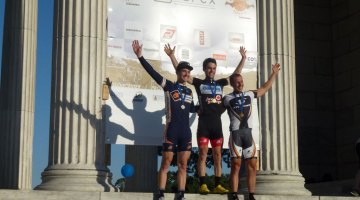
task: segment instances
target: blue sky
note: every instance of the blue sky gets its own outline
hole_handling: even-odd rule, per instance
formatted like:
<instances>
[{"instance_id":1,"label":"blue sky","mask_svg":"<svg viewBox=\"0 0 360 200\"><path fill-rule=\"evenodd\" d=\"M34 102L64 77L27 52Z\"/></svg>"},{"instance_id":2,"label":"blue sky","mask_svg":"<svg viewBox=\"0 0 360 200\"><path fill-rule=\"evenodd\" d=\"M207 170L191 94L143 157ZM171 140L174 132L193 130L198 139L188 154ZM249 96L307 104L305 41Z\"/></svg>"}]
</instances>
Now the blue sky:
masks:
<instances>
[{"instance_id":1,"label":"blue sky","mask_svg":"<svg viewBox=\"0 0 360 200\"><path fill-rule=\"evenodd\" d=\"M53 0L38 0L38 26L37 55L36 78L35 121L33 152L33 179L32 183L33 187L41 183L41 173L46 168L48 160L49 136L50 99L51 85L51 70L52 48L53 8ZM124 162L124 145L112 145L112 165L110 168L113 174L113 180L116 180L121 177L120 169ZM4 14L5 0L0 0L0 47L1 45L0 54L2 56L2 40L3 32Z\"/></svg>"}]
</instances>

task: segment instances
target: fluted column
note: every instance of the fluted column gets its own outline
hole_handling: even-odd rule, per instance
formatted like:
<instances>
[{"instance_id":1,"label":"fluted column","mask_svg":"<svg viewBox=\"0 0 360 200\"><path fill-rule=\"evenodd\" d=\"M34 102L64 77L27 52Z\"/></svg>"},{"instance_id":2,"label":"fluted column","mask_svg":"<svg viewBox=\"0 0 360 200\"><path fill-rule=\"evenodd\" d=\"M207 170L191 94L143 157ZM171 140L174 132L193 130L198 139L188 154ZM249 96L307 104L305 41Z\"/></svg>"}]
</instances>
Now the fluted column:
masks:
<instances>
[{"instance_id":1,"label":"fluted column","mask_svg":"<svg viewBox=\"0 0 360 200\"><path fill-rule=\"evenodd\" d=\"M35 189L48 190L106 191L113 191L114 187L109 183L111 175L104 162L105 152L104 135L102 121L102 108L101 91L106 63L107 41L106 21L107 17L107 0L55 0L52 76L50 131L49 164L42 174L42 183Z\"/></svg>"},{"instance_id":2,"label":"fluted column","mask_svg":"<svg viewBox=\"0 0 360 200\"><path fill-rule=\"evenodd\" d=\"M294 25L294 9L293 0L257 0L257 6L258 22L259 62L258 60L260 85L266 81L272 72L271 64L277 62L281 64L282 68L271 90L263 97L259 98L259 112L261 140L260 169L257 178L256 194L274 194L307 195L311 194L304 187L304 179L299 171L298 154L297 110L296 99L296 81L295 58Z\"/></svg>"},{"instance_id":3,"label":"fluted column","mask_svg":"<svg viewBox=\"0 0 360 200\"><path fill-rule=\"evenodd\" d=\"M32 184L32 150L34 123L35 78L36 72L37 23L38 0L7 0L5 3L5 18L3 40L1 81L0 92L0 188L15 189L31 189Z\"/></svg>"}]
</instances>

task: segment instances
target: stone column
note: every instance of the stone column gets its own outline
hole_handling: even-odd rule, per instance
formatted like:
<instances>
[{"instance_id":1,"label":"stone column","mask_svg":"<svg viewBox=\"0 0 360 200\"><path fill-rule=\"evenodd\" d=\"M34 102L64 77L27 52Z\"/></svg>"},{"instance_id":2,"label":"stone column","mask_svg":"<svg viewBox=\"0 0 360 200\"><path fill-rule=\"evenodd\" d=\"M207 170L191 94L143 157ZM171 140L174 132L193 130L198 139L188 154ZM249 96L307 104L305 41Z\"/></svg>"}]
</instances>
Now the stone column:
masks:
<instances>
[{"instance_id":1,"label":"stone column","mask_svg":"<svg viewBox=\"0 0 360 200\"><path fill-rule=\"evenodd\" d=\"M7 0L5 4L5 18L3 40L1 81L0 92L0 188L5 189L31 189L32 183L32 150L34 123L35 78L36 74L36 58L37 36L37 22L38 0Z\"/></svg>"},{"instance_id":2,"label":"stone column","mask_svg":"<svg viewBox=\"0 0 360 200\"><path fill-rule=\"evenodd\" d=\"M35 189L48 190L95 191L115 191L111 183L111 174L104 163L105 153L104 133L102 125L102 83L105 79L105 72L107 48L107 32L106 28L107 14L107 0L55 0L52 76L52 83L50 129L49 161L48 166L42 174L42 183Z\"/></svg>"},{"instance_id":3,"label":"stone column","mask_svg":"<svg viewBox=\"0 0 360 200\"><path fill-rule=\"evenodd\" d=\"M158 147L150 146L130 145L126 145L125 152L125 163L134 165L134 176L127 179L126 184L125 192L155 192L158 187L158 176L157 167L158 161L157 163L158 157Z\"/></svg>"},{"instance_id":4,"label":"stone column","mask_svg":"<svg viewBox=\"0 0 360 200\"><path fill-rule=\"evenodd\" d=\"M294 39L294 9L293 0L257 0L258 25L259 61L258 59L260 86L266 81L272 72L271 63L279 62L282 68L271 90L263 97L259 98L259 108L260 130L261 136L260 171L257 177L257 181L256 194L263 194L305 195L311 195L304 187L304 179L299 171L298 154L297 109L296 100L295 40Z\"/></svg>"}]
</instances>

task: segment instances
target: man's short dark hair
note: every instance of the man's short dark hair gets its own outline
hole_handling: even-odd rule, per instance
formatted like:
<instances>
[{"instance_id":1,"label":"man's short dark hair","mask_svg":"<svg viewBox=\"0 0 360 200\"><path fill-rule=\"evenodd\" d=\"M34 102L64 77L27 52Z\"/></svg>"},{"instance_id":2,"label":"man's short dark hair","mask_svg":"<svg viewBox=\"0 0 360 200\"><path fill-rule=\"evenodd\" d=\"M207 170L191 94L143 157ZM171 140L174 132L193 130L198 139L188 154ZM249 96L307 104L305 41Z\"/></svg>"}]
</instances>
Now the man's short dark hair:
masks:
<instances>
[{"instance_id":1,"label":"man's short dark hair","mask_svg":"<svg viewBox=\"0 0 360 200\"><path fill-rule=\"evenodd\" d=\"M229 78L230 80L230 84L231 86L235 78L240 77L241 76L242 78L242 75L238 73L233 73Z\"/></svg>"},{"instance_id":2,"label":"man's short dark hair","mask_svg":"<svg viewBox=\"0 0 360 200\"><path fill-rule=\"evenodd\" d=\"M213 58L206 58L203 62L203 69L204 71L209 63L215 63L213 64L217 65L216 60Z\"/></svg>"}]
</instances>

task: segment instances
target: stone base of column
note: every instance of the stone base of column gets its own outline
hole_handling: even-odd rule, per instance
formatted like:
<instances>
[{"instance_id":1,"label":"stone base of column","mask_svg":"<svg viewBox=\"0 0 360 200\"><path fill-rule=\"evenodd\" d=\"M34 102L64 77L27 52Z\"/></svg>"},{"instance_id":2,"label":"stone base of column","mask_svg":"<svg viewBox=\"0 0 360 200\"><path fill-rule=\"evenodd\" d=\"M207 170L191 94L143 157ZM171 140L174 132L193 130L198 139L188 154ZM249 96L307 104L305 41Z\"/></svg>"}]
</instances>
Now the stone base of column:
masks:
<instances>
[{"instance_id":1,"label":"stone base of column","mask_svg":"<svg viewBox=\"0 0 360 200\"><path fill-rule=\"evenodd\" d=\"M305 181L301 174L290 174L292 175L270 173L272 174L258 172L256 180L256 189L255 194L264 195L291 195L306 196L310 196L311 192L306 189L304 185ZM248 193L246 179L245 177L241 179L240 184L241 185L240 192L244 193Z\"/></svg>"},{"instance_id":2,"label":"stone base of column","mask_svg":"<svg viewBox=\"0 0 360 200\"><path fill-rule=\"evenodd\" d=\"M57 170L45 170L42 174L42 183L35 188L35 190L41 190L64 191L88 191L111 192L116 192L119 190L114 186L113 186L111 182L112 178L112 174L110 172L106 171L91 170L87 169L82 170L80 169Z\"/></svg>"}]
</instances>

